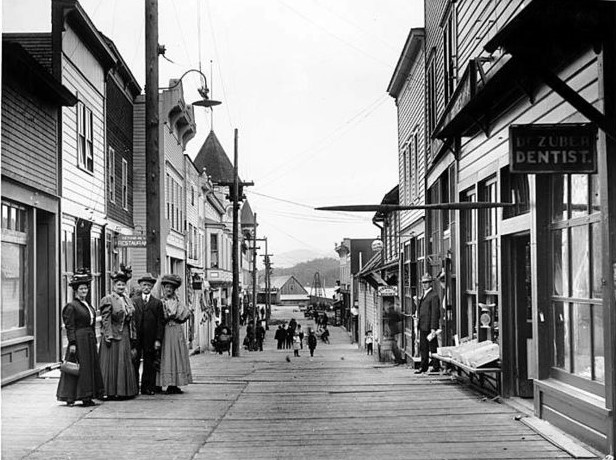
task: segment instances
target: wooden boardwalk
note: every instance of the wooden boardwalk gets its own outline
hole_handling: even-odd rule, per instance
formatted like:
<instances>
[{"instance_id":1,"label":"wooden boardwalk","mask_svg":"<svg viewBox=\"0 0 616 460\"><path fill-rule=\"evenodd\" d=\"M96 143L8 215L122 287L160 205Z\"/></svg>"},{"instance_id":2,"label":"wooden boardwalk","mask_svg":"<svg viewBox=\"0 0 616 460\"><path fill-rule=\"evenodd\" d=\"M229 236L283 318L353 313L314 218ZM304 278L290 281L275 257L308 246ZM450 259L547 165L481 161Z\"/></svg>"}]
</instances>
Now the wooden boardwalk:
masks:
<instances>
[{"instance_id":1,"label":"wooden boardwalk","mask_svg":"<svg viewBox=\"0 0 616 460\"><path fill-rule=\"evenodd\" d=\"M183 395L142 396L125 402L107 402L92 408L66 407L55 401L57 378L32 378L2 389L2 459L217 459L375 459L532 459L571 458L568 454L546 440L515 418L521 415L509 407L489 400L442 375L416 376L408 367L383 365L359 352L342 330L331 328L331 345L320 343L312 361L307 350L301 350L301 358L294 358L292 351L277 351L270 330L265 352L244 352L239 358L209 353L191 357L196 384L187 386ZM295 313L305 330L311 324Z\"/></svg>"}]
</instances>

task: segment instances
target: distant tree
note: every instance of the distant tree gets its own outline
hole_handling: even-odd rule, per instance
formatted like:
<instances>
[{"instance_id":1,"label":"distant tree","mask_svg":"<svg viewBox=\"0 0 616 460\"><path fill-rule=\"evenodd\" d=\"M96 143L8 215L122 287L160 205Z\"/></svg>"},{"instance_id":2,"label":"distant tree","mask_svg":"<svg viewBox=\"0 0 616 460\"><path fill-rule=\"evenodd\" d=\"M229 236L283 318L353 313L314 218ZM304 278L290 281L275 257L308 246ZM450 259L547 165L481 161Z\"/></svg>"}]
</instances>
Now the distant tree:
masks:
<instances>
[{"instance_id":1,"label":"distant tree","mask_svg":"<svg viewBox=\"0 0 616 460\"><path fill-rule=\"evenodd\" d=\"M309 286L312 284L315 272L319 271L323 287L333 287L339 278L340 263L338 259L332 258L319 258L299 263L292 267L286 268L274 268L272 276L278 276L293 275L305 286Z\"/></svg>"}]
</instances>

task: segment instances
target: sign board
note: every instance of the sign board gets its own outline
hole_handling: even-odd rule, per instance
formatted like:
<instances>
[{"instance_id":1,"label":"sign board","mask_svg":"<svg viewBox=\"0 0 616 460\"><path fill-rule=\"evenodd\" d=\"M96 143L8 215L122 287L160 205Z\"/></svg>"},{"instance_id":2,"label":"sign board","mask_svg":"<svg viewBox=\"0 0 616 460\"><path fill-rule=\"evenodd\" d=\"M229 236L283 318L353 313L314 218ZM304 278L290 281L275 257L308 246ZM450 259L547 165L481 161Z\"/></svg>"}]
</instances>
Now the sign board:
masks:
<instances>
[{"instance_id":1,"label":"sign board","mask_svg":"<svg viewBox=\"0 0 616 460\"><path fill-rule=\"evenodd\" d=\"M553 173L559 174L566 173L597 173L597 128L594 124L571 123L573 124L546 124L512 125L509 128L510 156L510 171L514 173L530 173L534 174Z\"/></svg>"},{"instance_id":2,"label":"sign board","mask_svg":"<svg viewBox=\"0 0 616 460\"><path fill-rule=\"evenodd\" d=\"M119 234L117 238L118 247L141 247L145 248L147 245L147 241L146 236L142 235L123 235Z\"/></svg>"},{"instance_id":3,"label":"sign board","mask_svg":"<svg viewBox=\"0 0 616 460\"><path fill-rule=\"evenodd\" d=\"M378 289L378 295L384 297L394 297L398 296L398 287L396 286L379 286Z\"/></svg>"}]
</instances>

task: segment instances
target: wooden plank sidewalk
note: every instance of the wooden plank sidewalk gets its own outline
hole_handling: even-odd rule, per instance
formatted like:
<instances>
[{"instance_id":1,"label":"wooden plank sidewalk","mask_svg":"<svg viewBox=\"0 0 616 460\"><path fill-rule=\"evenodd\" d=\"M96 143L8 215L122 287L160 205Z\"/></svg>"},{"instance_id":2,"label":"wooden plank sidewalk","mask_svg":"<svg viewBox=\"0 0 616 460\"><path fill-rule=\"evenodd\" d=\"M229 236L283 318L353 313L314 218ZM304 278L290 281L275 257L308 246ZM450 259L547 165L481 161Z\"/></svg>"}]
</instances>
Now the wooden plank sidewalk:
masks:
<instances>
[{"instance_id":1,"label":"wooden plank sidewalk","mask_svg":"<svg viewBox=\"0 0 616 460\"><path fill-rule=\"evenodd\" d=\"M319 343L314 358L310 359L308 350L301 350L301 358L294 358L291 350L276 350L270 329L264 352L243 352L239 358L207 353L191 357L195 384L186 387L183 395L140 396L128 401L103 403L93 408L67 407L55 401L57 378L31 378L2 389L2 459L9 459L207 459L360 459L367 458L412 459L530 459L573 458L515 418L521 414L511 408L483 397L444 375L415 375L410 368L380 364L358 351L341 329L331 328L331 345ZM306 331L309 322L296 313L297 318ZM291 309L280 310L279 314L290 315Z\"/></svg>"}]
</instances>

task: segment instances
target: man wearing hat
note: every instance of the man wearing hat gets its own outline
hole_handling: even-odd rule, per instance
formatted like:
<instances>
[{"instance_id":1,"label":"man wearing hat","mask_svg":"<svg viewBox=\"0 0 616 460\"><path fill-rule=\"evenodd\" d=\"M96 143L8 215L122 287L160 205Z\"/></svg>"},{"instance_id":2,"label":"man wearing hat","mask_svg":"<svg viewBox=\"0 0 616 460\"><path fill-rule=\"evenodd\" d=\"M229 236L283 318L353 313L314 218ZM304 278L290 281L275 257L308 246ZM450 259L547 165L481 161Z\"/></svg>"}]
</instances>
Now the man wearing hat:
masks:
<instances>
[{"instance_id":1,"label":"man wearing hat","mask_svg":"<svg viewBox=\"0 0 616 460\"><path fill-rule=\"evenodd\" d=\"M414 373L419 374L427 372L429 365L429 354L437 352L437 342L436 332L439 328L440 320L440 303L438 295L432 288L433 277L427 273L422 276L421 282L423 289L423 294L418 303L417 309L418 327L420 336L419 339L419 347L421 359L420 368ZM433 358L432 366L434 371L438 371L440 368L439 362ZM432 332L432 340L429 340L429 336Z\"/></svg>"},{"instance_id":2,"label":"man wearing hat","mask_svg":"<svg viewBox=\"0 0 616 460\"><path fill-rule=\"evenodd\" d=\"M138 280L141 292L133 296L132 300L135 306L135 323L137 331L137 358L134 363L136 372L137 381L139 385L139 369L141 358L143 358L143 368L140 389L143 395L154 395L156 388L156 369L155 365L164 335L164 328L163 305L160 299L154 297L151 292L157 280L151 274L147 273Z\"/></svg>"}]
</instances>

